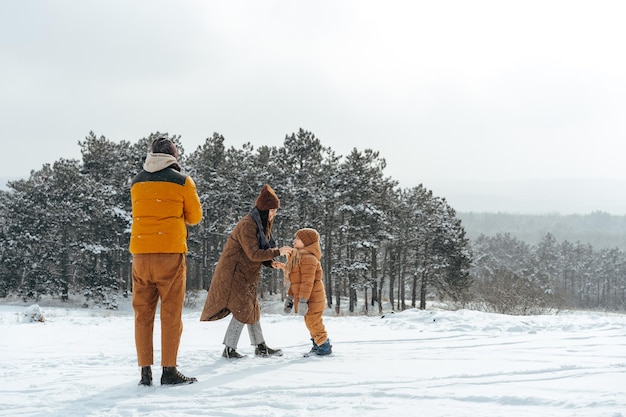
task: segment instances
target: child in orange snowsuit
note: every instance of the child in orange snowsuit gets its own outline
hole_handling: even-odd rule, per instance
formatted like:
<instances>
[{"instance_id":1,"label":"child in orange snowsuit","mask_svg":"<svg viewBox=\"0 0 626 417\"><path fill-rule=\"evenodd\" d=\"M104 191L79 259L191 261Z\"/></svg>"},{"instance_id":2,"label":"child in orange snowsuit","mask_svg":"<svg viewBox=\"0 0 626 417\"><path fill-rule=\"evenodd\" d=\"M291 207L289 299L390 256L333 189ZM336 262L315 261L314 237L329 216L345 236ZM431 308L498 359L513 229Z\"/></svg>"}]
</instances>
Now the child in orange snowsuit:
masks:
<instances>
[{"instance_id":1,"label":"child in orange snowsuit","mask_svg":"<svg viewBox=\"0 0 626 417\"><path fill-rule=\"evenodd\" d=\"M284 306L285 313L290 313L293 307L296 313L304 317L305 323L310 333L313 346L309 354L326 355L332 353L332 347L322 319L323 312L326 306L326 296L323 281L323 271L320 263L321 255L321 249L319 241L319 234L315 229L303 228L296 232L293 245L295 249L288 257L287 263L279 265L285 271L285 278L290 284L287 297Z\"/></svg>"}]
</instances>

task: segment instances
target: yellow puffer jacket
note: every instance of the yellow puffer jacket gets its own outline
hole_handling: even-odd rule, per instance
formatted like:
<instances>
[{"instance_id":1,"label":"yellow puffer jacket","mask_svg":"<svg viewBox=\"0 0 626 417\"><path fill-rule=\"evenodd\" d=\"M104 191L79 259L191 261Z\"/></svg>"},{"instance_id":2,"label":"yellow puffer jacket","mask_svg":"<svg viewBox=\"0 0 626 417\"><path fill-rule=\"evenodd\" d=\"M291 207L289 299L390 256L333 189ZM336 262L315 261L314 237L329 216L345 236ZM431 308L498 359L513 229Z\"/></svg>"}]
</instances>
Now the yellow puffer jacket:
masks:
<instances>
[{"instance_id":1,"label":"yellow puffer jacket","mask_svg":"<svg viewBox=\"0 0 626 417\"><path fill-rule=\"evenodd\" d=\"M171 168L166 168L155 172L142 171L134 178L130 189L132 205L132 224L129 250L132 254L155 253L187 253L187 224L191 225L198 224L202 218L202 208L193 179Z\"/></svg>"},{"instance_id":2,"label":"yellow puffer jacket","mask_svg":"<svg viewBox=\"0 0 626 417\"><path fill-rule=\"evenodd\" d=\"M325 288L323 282L323 271L320 263L321 255L321 250L319 242L315 242L310 245L298 250L300 260L292 268L289 274L290 287L287 294L293 296L294 300L294 308L297 313L299 299L303 298L308 300L308 314L322 313L326 306L326 299Z\"/></svg>"}]
</instances>

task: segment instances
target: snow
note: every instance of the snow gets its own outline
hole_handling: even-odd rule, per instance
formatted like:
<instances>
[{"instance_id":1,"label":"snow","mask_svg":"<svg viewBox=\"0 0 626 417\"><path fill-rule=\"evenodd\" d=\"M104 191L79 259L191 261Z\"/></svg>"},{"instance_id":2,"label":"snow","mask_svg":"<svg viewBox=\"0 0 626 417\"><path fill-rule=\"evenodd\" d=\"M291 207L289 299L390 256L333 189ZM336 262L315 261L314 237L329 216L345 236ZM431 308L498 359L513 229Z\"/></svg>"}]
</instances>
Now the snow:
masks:
<instances>
[{"instance_id":1,"label":"snow","mask_svg":"<svg viewBox=\"0 0 626 417\"><path fill-rule=\"evenodd\" d=\"M0 303L0 416L20 417L35 416L57 417L180 416L426 416L430 417L541 416L585 416L626 417L626 315L591 312L567 312L556 315L510 316L465 310L453 311L432 308L377 316L334 316L330 309L324 318L334 351L330 357L302 357L311 345L302 317L280 314L280 301L264 303L262 325L269 346L283 348L283 358L255 358L245 329L238 350L248 356L240 360L221 359L223 337L229 318L209 323L199 321L200 307L185 309L183 337L179 353L179 371L198 378L198 383L182 386L159 386L160 366L152 367L156 384L152 387L138 387L139 375L134 347L133 313L127 302L117 311L71 307ZM160 358L158 316L155 325L155 360ZM40 311L46 321L24 320L29 314Z\"/></svg>"}]
</instances>

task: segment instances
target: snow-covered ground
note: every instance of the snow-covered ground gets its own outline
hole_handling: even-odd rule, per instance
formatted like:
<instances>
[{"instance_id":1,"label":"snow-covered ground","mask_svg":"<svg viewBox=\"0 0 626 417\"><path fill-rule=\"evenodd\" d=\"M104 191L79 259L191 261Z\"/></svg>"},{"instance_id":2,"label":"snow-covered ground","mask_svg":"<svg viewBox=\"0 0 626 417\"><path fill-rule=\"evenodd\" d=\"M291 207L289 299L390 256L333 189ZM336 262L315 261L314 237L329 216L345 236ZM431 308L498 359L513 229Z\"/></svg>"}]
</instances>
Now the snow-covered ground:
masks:
<instances>
[{"instance_id":1,"label":"snow-covered ground","mask_svg":"<svg viewBox=\"0 0 626 417\"><path fill-rule=\"evenodd\" d=\"M0 304L0 416L14 417L215 416L429 416L479 417L582 416L626 417L626 315L585 312L562 313L558 315L518 317L469 311L413 310L377 317L335 317L330 313L324 318L335 351L331 357L303 358L311 342L301 317L280 314L280 304L265 304L262 323L268 346L284 349L283 358L256 358L244 329L239 350L249 356L236 362L221 358L223 336L229 319L209 323L199 322L200 307L185 310L183 338L179 355L179 368L185 375L198 377L198 383L184 386L159 386L160 366L154 366L155 387L137 387L139 376L134 347L132 310L127 304L118 311L42 306L45 322L24 322L24 314L29 305ZM158 318L155 327L156 361L160 362Z\"/></svg>"}]
</instances>

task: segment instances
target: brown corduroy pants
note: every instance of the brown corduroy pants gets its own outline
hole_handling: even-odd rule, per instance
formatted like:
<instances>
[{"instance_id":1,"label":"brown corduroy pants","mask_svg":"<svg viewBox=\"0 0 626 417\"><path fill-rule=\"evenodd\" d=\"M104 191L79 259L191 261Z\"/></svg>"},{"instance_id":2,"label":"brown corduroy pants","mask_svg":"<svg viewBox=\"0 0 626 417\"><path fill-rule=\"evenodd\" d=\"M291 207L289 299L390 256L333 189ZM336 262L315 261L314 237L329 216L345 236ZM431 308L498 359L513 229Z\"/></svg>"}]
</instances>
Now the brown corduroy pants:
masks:
<instances>
[{"instance_id":1,"label":"brown corduroy pants","mask_svg":"<svg viewBox=\"0 0 626 417\"><path fill-rule=\"evenodd\" d=\"M183 328L182 315L186 284L186 254L152 253L154 254L134 254L132 264L133 294L132 303L135 313L135 341L139 366L148 366L154 364L153 349L153 330L157 305L160 297L161 303L160 315L161 329L161 366L177 366L177 356Z\"/></svg>"},{"instance_id":2,"label":"brown corduroy pants","mask_svg":"<svg viewBox=\"0 0 626 417\"><path fill-rule=\"evenodd\" d=\"M321 312L317 313L307 313L304 317L305 323L315 344L319 346L325 342L328 338L328 336L324 326L322 317L324 313Z\"/></svg>"}]
</instances>

